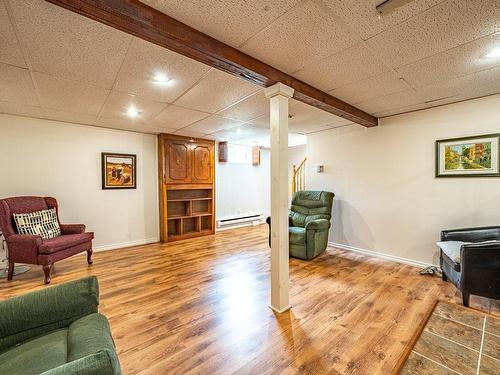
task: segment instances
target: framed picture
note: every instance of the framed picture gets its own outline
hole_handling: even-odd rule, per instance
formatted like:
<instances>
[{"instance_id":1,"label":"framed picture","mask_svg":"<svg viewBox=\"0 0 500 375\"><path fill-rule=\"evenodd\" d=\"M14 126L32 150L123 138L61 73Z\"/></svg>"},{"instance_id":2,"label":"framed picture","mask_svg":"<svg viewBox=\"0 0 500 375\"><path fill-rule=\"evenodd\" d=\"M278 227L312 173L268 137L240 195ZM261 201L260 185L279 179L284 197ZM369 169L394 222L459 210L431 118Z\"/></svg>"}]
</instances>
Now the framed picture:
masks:
<instances>
[{"instance_id":1,"label":"framed picture","mask_svg":"<svg viewBox=\"0 0 500 375\"><path fill-rule=\"evenodd\" d=\"M500 134L485 135L452 139L440 140L436 141L436 177L500 177L499 161L500 157L500 150L499 146L500 140Z\"/></svg>"},{"instance_id":2,"label":"framed picture","mask_svg":"<svg viewBox=\"0 0 500 375\"><path fill-rule=\"evenodd\" d=\"M136 155L130 154L102 153L102 189L136 189Z\"/></svg>"}]
</instances>

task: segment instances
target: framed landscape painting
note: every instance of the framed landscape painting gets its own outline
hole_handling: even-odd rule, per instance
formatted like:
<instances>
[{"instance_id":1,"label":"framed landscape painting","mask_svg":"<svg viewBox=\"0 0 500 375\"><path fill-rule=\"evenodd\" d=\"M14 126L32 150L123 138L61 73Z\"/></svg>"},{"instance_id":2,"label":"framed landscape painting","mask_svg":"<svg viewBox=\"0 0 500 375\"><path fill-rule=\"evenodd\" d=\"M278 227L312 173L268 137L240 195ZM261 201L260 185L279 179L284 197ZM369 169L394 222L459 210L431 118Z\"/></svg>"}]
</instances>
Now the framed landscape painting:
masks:
<instances>
[{"instance_id":1,"label":"framed landscape painting","mask_svg":"<svg viewBox=\"0 0 500 375\"><path fill-rule=\"evenodd\" d=\"M136 189L136 155L128 154L102 153L102 189Z\"/></svg>"},{"instance_id":2,"label":"framed landscape painting","mask_svg":"<svg viewBox=\"0 0 500 375\"><path fill-rule=\"evenodd\" d=\"M500 177L499 161L500 157L500 151L499 147L500 139L500 134L490 134L479 136L440 140L436 141L436 177Z\"/></svg>"}]
</instances>

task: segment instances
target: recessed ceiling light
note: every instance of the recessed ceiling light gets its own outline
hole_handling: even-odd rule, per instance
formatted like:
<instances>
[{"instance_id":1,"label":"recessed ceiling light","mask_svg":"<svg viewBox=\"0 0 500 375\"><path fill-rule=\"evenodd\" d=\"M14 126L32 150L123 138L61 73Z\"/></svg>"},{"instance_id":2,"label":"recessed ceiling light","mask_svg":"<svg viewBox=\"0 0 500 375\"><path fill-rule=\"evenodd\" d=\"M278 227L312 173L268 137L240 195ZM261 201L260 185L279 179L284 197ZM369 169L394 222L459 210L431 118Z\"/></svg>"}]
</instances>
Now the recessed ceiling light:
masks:
<instances>
[{"instance_id":1,"label":"recessed ceiling light","mask_svg":"<svg viewBox=\"0 0 500 375\"><path fill-rule=\"evenodd\" d=\"M164 73L160 72L156 72L153 78L154 78L155 81L159 83L166 83L170 80Z\"/></svg>"},{"instance_id":2,"label":"recessed ceiling light","mask_svg":"<svg viewBox=\"0 0 500 375\"><path fill-rule=\"evenodd\" d=\"M128 116L134 118L138 116L139 115L139 111L137 111L137 109L131 106L131 107L128 108L127 113Z\"/></svg>"},{"instance_id":3,"label":"recessed ceiling light","mask_svg":"<svg viewBox=\"0 0 500 375\"><path fill-rule=\"evenodd\" d=\"M485 56L488 58L496 58L500 57L500 47L497 47L493 49Z\"/></svg>"}]
</instances>

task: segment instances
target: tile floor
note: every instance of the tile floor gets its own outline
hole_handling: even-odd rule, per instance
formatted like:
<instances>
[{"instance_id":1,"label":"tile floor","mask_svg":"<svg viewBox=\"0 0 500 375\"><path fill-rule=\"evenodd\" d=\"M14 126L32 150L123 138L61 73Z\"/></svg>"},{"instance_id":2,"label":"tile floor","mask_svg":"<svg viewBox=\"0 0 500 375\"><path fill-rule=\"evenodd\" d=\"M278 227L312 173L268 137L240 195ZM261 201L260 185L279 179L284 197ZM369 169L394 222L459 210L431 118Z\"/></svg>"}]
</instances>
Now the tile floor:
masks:
<instances>
[{"instance_id":1,"label":"tile floor","mask_svg":"<svg viewBox=\"0 0 500 375\"><path fill-rule=\"evenodd\" d=\"M465 307L440 301L436 306L400 373L406 375L449 375L500 375L500 319Z\"/></svg>"}]
</instances>

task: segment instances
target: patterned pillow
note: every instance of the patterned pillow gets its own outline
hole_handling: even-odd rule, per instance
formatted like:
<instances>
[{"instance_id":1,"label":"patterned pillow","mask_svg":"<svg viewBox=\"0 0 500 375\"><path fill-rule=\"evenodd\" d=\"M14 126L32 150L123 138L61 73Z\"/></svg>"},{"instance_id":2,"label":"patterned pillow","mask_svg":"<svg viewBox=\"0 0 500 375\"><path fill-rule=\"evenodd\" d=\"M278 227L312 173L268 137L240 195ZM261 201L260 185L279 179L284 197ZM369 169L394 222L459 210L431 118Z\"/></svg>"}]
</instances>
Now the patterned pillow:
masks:
<instances>
[{"instance_id":1,"label":"patterned pillow","mask_svg":"<svg viewBox=\"0 0 500 375\"><path fill-rule=\"evenodd\" d=\"M52 209L39 211L30 213L18 214L12 214L17 227L18 234L39 235L44 239L49 239L61 235L61 232L57 218L56 209Z\"/></svg>"}]
</instances>

